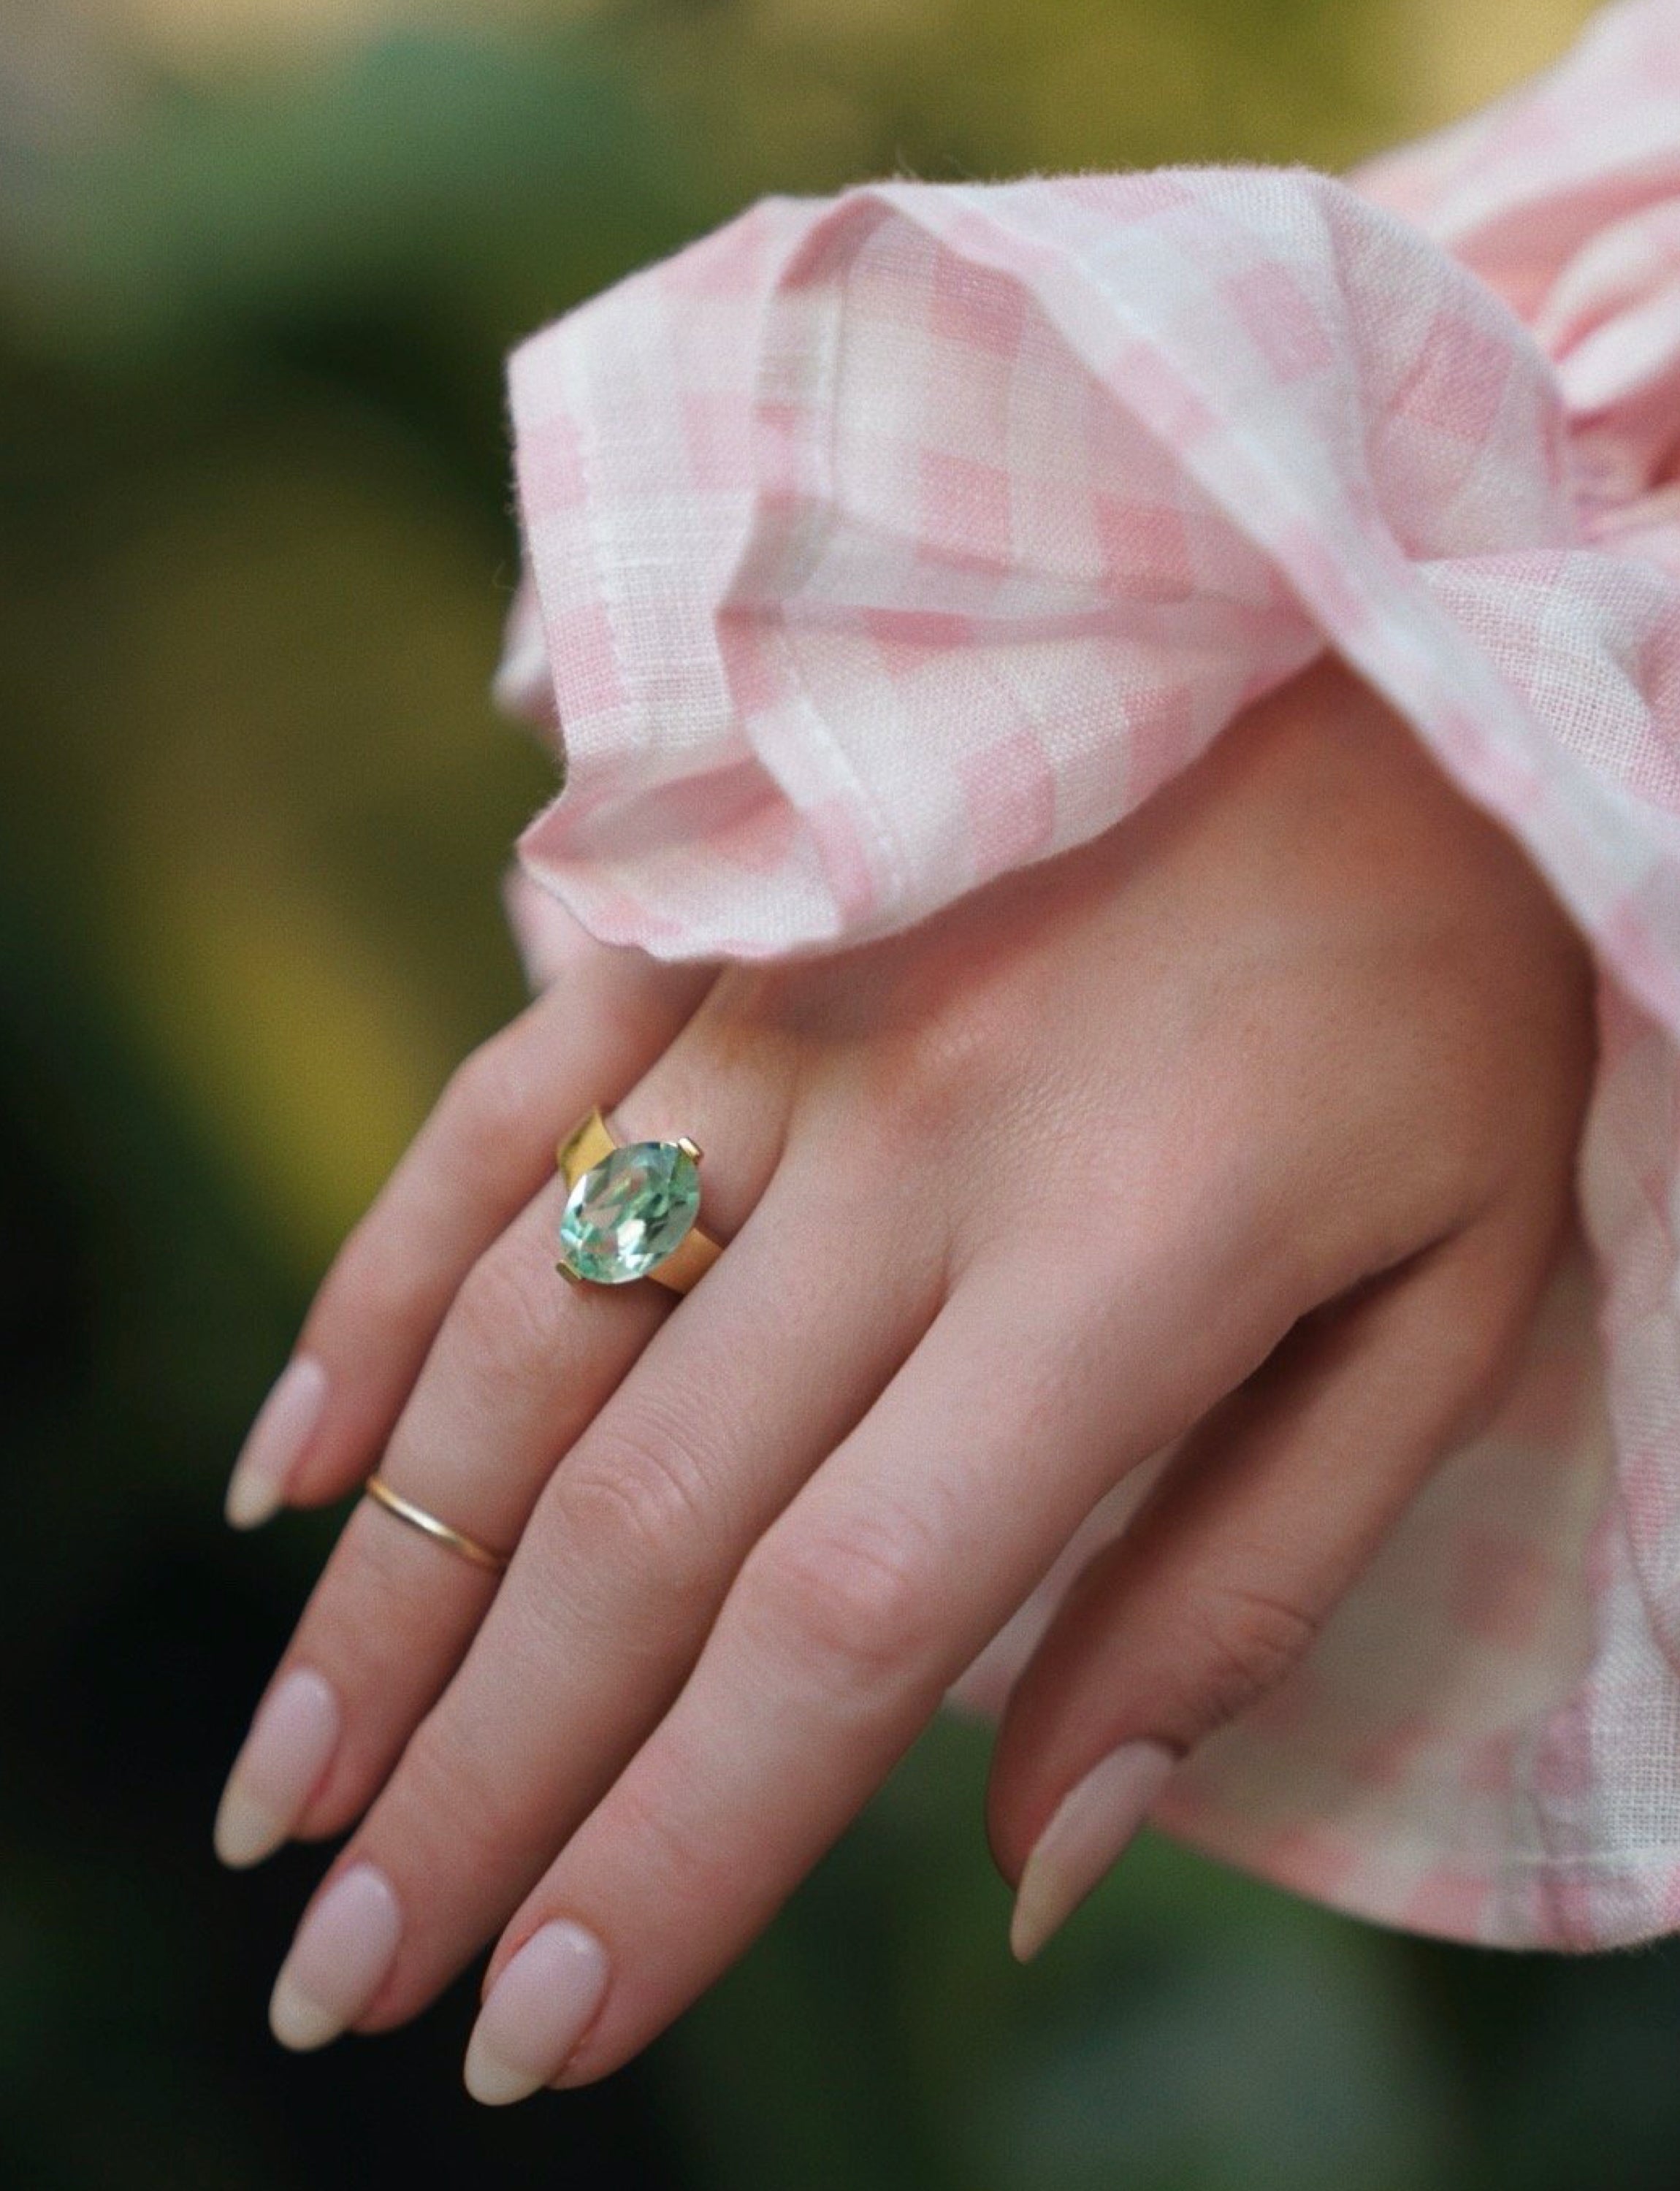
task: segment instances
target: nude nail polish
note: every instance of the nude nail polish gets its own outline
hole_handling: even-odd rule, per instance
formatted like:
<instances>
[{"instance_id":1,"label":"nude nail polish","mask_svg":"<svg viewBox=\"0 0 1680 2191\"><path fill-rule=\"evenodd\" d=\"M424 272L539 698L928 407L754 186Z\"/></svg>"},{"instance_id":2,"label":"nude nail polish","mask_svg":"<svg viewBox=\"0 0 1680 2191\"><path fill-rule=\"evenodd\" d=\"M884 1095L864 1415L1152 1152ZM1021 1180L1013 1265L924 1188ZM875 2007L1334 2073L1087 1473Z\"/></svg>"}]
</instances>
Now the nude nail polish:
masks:
<instances>
[{"instance_id":1,"label":"nude nail polish","mask_svg":"<svg viewBox=\"0 0 1680 2191\"><path fill-rule=\"evenodd\" d=\"M213 1840L219 1861L234 1869L246 1869L264 1860L290 1835L333 1756L342 1720L336 1693L322 1675L301 1667L289 1673L264 1700L231 1769L219 1806Z\"/></svg>"},{"instance_id":2,"label":"nude nail polish","mask_svg":"<svg viewBox=\"0 0 1680 2191\"><path fill-rule=\"evenodd\" d=\"M324 1366L310 1356L294 1357L272 1387L248 1435L230 1478L224 1506L226 1519L234 1528L251 1529L271 1519L283 1503L289 1478L302 1452L320 1420L327 1392Z\"/></svg>"},{"instance_id":3,"label":"nude nail polish","mask_svg":"<svg viewBox=\"0 0 1680 2191\"><path fill-rule=\"evenodd\" d=\"M538 1928L509 1961L484 2003L468 2046L464 2079L471 2096L487 2106L501 2106L522 2099L556 2079L595 2016L607 1989L609 1973L605 1950L593 1935L572 1921L553 1921Z\"/></svg>"},{"instance_id":4,"label":"nude nail polish","mask_svg":"<svg viewBox=\"0 0 1680 2191\"><path fill-rule=\"evenodd\" d=\"M1011 1950L1022 1962L1032 1959L1116 1862L1139 1828L1178 1760L1177 1753L1158 1741L1142 1739L1122 1744L1102 1760L1065 1797L1029 1853L1018 1886L1010 1931Z\"/></svg>"},{"instance_id":5,"label":"nude nail polish","mask_svg":"<svg viewBox=\"0 0 1680 2191\"><path fill-rule=\"evenodd\" d=\"M345 1871L310 1910L278 1974L270 2004L270 2024L276 2040L292 2051L313 2051L335 2039L364 2012L380 1988L394 1961L401 1934L401 1914L393 1887L382 1872L365 1862Z\"/></svg>"}]
</instances>

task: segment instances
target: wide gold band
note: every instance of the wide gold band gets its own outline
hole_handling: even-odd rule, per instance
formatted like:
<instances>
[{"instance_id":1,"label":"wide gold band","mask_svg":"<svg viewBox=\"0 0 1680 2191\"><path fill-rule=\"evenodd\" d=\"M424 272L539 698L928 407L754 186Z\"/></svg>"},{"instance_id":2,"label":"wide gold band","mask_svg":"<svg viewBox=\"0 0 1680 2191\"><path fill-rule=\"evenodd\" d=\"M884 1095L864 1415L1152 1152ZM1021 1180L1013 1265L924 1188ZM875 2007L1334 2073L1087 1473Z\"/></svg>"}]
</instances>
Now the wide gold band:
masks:
<instances>
[{"instance_id":1,"label":"wide gold band","mask_svg":"<svg viewBox=\"0 0 1680 2191\"><path fill-rule=\"evenodd\" d=\"M597 1106L558 1144L557 1164L569 1187L621 1144L615 1139ZM686 1294L716 1260L722 1248L696 1223L691 1228L674 1252L645 1275L678 1294ZM698 1163L703 1152L686 1137L679 1143ZM587 1282L561 1265L561 1274L580 1286Z\"/></svg>"},{"instance_id":2,"label":"wide gold band","mask_svg":"<svg viewBox=\"0 0 1680 2191\"><path fill-rule=\"evenodd\" d=\"M429 1537L475 1566L499 1574L508 1565L506 1558L454 1528L399 1494L376 1475L367 1481L363 1487L366 1495L401 1521Z\"/></svg>"}]
</instances>

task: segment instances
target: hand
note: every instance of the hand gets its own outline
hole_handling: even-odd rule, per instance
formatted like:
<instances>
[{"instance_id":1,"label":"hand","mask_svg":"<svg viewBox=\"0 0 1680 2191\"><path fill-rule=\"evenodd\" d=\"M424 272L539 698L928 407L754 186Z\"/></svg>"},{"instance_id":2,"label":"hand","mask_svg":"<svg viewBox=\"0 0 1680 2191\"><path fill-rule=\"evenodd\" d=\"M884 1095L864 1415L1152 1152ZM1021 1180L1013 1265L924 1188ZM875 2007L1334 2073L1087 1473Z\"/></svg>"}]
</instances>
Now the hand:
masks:
<instances>
[{"instance_id":1,"label":"hand","mask_svg":"<svg viewBox=\"0 0 1680 2191\"><path fill-rule=\"evenodd\" d=\"M692 1294L567 1286L553 1270L562 1182L551 1179L464 1272L464 1219L438 1252L422 1232L370 1267L426 1263L426 1301L453 1295L383 1461L388 1480L474 1537L517 1548L501 1585L365 1501L356 1509L278 1671L232 1784L267 1801L270 1835L356 1830L309 1910L276 1990L276 2029L297 2045L410 2017L500 1927L467 2074L487 2100L599 2077L644 2046L735 1957L849 1820L1108 1491L1175 1445L1135 1522L1080 1577L1008 1704L988 1801L993 1847L1018 1893L1015 1943L1028 1953L1109 1863L1176 1757L1288 1670L1430 1471L1496 1403L1571 1215L1574 1152L1593 1063L1592 974L1584 946L1518 846L1454 790L1405 727L1338 665L1324 662L1233 725L1200 762L1103 839L989 885L908 933L823 959L726 970L650 1070L565 1087L577 1113L601 1091L621 1139L691 1134L704 1147L705 1223L727 1246ZM552 1084L513 1063L529 1032L506 1039L509 1073L553 1129Z\"/></svg>"}]
</instances>

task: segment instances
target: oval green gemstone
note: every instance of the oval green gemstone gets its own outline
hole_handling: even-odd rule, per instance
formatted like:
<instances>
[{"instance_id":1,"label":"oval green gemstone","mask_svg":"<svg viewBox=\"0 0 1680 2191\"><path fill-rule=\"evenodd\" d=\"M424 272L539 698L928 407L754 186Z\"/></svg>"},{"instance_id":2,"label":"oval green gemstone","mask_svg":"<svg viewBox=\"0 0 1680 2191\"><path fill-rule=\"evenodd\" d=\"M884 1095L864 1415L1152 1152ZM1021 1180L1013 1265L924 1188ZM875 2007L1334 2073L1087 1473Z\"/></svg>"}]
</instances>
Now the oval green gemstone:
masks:
<instances>
[{"instance_id":1,"label":"oval green gemstone","mask_svg":"<svg viewBox=\"0 0 1680 2191\"><path fill-rule=\"evenodd\" d=\"M620 1147L578 1178L570 1192L560 1221L559 1238L563 1263L578 1276L599 1283L621 1283L645 1276L675 1250L693 1225L699 1207L700 1183L695 1160L675 1142L644 1141Z\"/></svg>"}]
</instances>

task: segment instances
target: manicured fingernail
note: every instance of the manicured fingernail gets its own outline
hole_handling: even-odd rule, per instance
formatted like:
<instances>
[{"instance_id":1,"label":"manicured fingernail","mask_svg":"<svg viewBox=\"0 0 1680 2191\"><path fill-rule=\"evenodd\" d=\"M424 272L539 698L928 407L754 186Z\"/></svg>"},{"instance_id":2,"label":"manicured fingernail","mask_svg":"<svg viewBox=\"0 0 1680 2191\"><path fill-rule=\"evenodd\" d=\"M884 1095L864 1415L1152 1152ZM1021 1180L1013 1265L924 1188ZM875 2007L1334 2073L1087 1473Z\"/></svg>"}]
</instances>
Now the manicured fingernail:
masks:
<instances>
[{"instance_id":1,"label":"manicured fingernail","mask_svg":"<svg viewBox=\"0 0 1680 2191\"><path fill-rule=\"evenodd\" d=\"M292 2051L312 2051L335 2039L363 2012L379 1989L395 1957L401 1931L401 1914L394 1890L384 1874L370 1864L358 1864L339 1877L308 1914L278 1974L270 2004L270 2025L277 2041Z\"/></svg>"},{"instance_id":2,"label":"manicured fingernail","mask_svg":"<svg viewBox=\"0 0 1680 2191\"><path fill-rule=\"evenodd\" d=\"M218 1810L214 1833L214 1851L224 1864L242 1869L261 1862L289 1836L330 1760L340 1728L340 1711L335 1692L322 1676L305 1668L292 1671L263 1702L231 1772Z\"/></svg>"},{"instance_id":3,"label":"manicured fingernail","mask_svg":"<svg viewBox=\"0 0 1680 2191\"><path fill-rule=\"evenodd\" d=\"M1022 1962L1034 1956L1116 1862L1142 1822L1177 1761L1177 1754L1159 1741L1142 1739L1124 1744L1100 1761L1065 1797L1029 1853L1017 1890L1010 1932L1011 1951Z\"/></svg>"},{"instance_id":4,"label":"manicured fingernail","mask_svg":"<svg viewBox=\"0 0 1680 2191\"><path fill-rule=\"evenodd\" d=\"M292 1361L272 1387L246 1439L230 1479L225 1502L225 1518L235 1528L251 1529L269 1520L281 1507L293 1467L321 1418L327 1391L324 1366L310 1356L299 1356Z\"/></svg>"},{"instance_id":5,"label":"manicured fingernail","mask_svg":"<svg viewBox=\"0 0 1680 2191\"><path fill-rule=\"evenodd\" d=\"M471 2036L464 2063L464 2081L470 2096L489 2106L504 2105L524 2098L558 2076L598 2011L609 1977L606 1952L593 1935L568 1920L543 1925L510 1959L486 2000Z\"/></svg>"}]
</instances>

